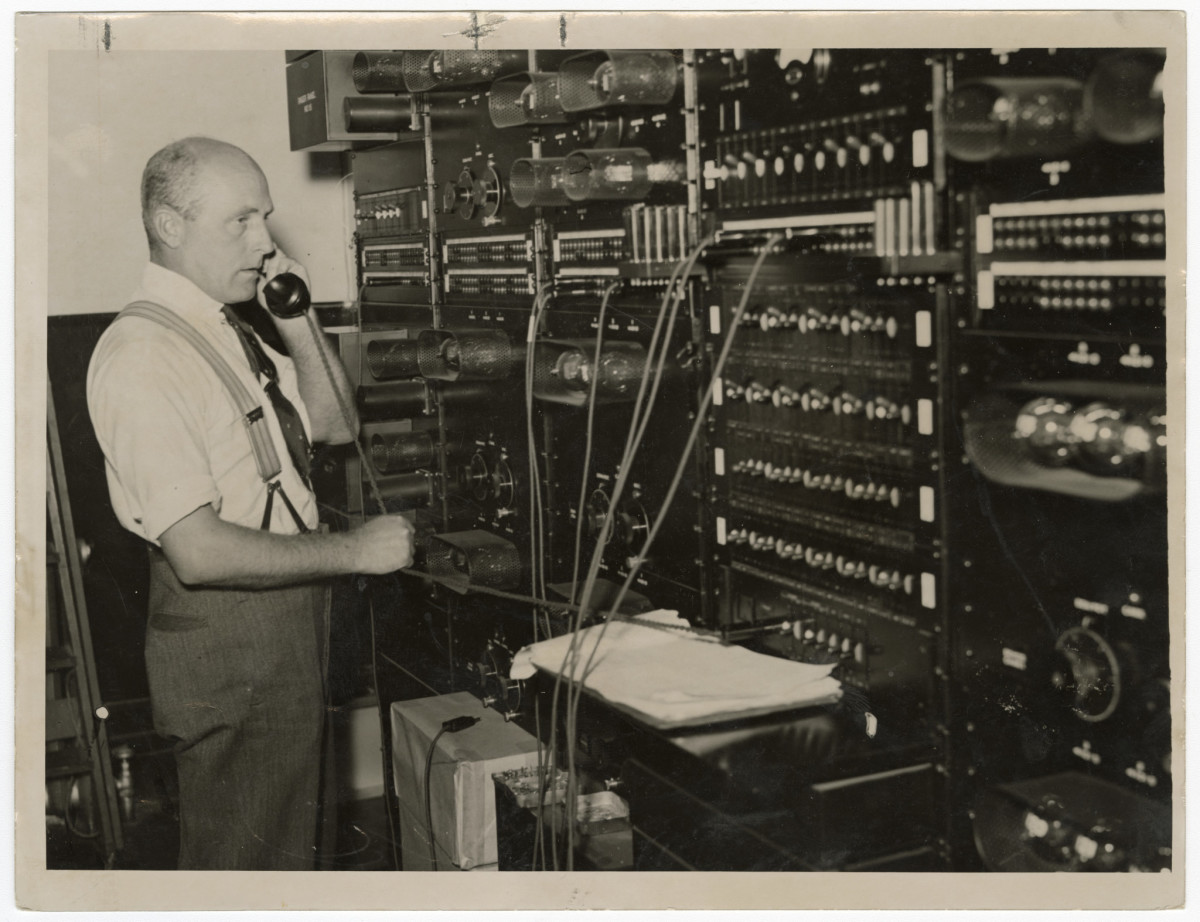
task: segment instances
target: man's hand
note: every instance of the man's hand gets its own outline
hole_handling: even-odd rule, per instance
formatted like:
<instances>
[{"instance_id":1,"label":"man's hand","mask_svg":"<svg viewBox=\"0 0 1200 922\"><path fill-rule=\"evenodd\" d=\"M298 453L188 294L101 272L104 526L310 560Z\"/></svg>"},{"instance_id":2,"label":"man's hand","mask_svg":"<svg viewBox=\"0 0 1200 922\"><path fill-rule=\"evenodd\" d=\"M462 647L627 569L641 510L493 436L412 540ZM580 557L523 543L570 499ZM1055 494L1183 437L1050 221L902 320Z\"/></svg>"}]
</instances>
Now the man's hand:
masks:
<instances>
[{"instance_id":1,"label":"man's hand","mask_svg":"<svg viewBox=\"0 0 1200 922\"><path fill-rule=\"evenodd\" d=\"M257 284L257 301L264 309L268 309L264 294L265 285L272 279L281 274L290 273L299 276L311 292L312 287L306 270L303 265L286 255L281 248L276 247L275 251L265 260L260 277Z\"/></svg>"},{"instance_id":2,"label":"man's hand","mask_svg":"<svg viewBox=\"0 0 1200 922\"><path fill-rule=\"evenodd\" d=\"M401 515L387 515L372 518L361 528L349 533L356 538L358 555L355 571L364 574L385 574L409 567L413 563L414 533L412 525Z\"/></svg>"}]
</instances>

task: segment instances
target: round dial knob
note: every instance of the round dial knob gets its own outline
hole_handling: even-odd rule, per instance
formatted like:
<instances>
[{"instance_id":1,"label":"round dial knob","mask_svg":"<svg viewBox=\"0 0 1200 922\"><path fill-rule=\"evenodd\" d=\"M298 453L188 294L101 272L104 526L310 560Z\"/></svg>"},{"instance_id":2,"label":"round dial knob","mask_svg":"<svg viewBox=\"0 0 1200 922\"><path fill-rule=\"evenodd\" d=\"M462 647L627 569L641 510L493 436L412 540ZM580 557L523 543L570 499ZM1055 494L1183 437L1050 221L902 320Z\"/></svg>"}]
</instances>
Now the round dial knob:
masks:
<instances>
[{"instance_id":1,"label":"round dial knob","mask_svg":"<svg viewBox=\"0 0 1200 922\"><path fill-rule=\"evenodd\" d=\"M1122 671L1116 652L1108 641L1091 629L1080 626L1069 629L1060 636L1055 646L1059 661L1051 676L1051 685L1062 694L1066 702L1080 719L1090 723L1103 721L1114 713L1121 699L1122 687Z\"/></svg>"}]
</instances>

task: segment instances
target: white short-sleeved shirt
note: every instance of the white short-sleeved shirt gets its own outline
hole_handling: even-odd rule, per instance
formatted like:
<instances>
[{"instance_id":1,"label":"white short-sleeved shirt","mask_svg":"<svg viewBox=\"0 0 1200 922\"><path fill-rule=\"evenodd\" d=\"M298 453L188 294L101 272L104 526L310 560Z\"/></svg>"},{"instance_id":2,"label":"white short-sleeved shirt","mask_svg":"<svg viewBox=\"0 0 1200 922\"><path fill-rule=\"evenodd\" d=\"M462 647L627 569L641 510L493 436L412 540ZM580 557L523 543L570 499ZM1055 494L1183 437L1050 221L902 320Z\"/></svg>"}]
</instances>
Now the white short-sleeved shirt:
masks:
<instances>
[{"instance_id":1,"label":"white short-sleeved shirt","mask_svg":"<svg viewBox=\"0 0 1200 922\"><path fill-rule=\"evenodd\" d=\"M121 524L156 545L162 532L197 509L211 503L221 520L256 529L261 526L267 490L258 473L249 438L234 402L210 365L183 337L155 322L130 316L112 324L103 334L91 358L87 380L87 404L104 457L111 501ZM189 322L226 360L252 395L262 395L262 407L283 469L278 480L307 526L317 526L317 501L294 468L272 405L251 369L239 340L221 312L222 307L186 278L151 262L145 269L142 285L133 299L159 303ZM264 343L263 348L276 364L281 392L295 405L307 432L312 428L299 391L293 362ZM275 498L270 531L285 534L299 531L284 503Z\"/></svg>"}]
</instances>

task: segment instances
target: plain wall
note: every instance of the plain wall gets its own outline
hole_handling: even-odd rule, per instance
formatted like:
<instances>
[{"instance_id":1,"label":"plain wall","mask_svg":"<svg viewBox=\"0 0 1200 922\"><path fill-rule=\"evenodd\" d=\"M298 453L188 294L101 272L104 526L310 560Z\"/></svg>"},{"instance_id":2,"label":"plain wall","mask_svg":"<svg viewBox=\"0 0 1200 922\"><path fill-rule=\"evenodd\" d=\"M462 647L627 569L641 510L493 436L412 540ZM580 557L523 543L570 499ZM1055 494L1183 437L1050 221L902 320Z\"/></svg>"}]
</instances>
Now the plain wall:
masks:
<instances>
[{"instance_id":1,"label":"plain wall","mask_svg":"<svg viewBox=\"0 0 1200 922\"><path fill-rule=\"evenodd\" d=\"M348 181L343 183L340 154L289 151L284 54L280 51L166 52L168 51L53 51L49 57L49 314L115 312L127 303L139 281L148 252L138 205L141 173L148 157L167 142L191 135L208 135L241 146L260 163L268 179L276 211L269 222L278 244L307 267L316 301L342 301L354 298L345 258L350 244Z\"/></svg>"}]
</instances>

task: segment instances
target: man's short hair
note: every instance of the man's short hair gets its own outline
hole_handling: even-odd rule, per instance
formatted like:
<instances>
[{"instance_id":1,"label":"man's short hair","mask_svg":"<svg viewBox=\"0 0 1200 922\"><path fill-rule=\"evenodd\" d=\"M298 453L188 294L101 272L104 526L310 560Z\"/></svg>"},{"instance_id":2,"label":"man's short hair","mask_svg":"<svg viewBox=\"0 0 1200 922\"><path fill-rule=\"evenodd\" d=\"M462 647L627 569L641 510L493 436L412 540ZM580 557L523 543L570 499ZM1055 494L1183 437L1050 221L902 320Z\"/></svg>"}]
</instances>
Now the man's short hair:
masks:
<instances>
[{"instance_id":1,"label":"man's short hair","mask_svg":"<svg viewBox=\"0 0 1200 922\"><path fill-rule=\"evenodd\" d=\"M213 148L228 146L208 138L190 137L168 144L153 155L147 163L143 173L141 188L141 203L143 223L151 250L155 249L159 242L153 226L153 217L157 209L166 205L189 219L194 217L200 203L200 196L196 181L198 170L206 154Z\"/></svg>"}]
</instances>

